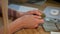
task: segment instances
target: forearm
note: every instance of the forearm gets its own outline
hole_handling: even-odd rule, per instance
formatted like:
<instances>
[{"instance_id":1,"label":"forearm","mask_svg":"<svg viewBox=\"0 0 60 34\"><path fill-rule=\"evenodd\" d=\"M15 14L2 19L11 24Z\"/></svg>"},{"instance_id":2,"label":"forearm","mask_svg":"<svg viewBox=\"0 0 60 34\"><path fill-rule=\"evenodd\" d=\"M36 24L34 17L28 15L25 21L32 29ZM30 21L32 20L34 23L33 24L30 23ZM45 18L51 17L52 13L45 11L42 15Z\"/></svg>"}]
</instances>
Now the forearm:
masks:
<instances>
[{"instance_id":1,"label":"forearm","mask_svg":"<svg viewBox=\"0 0 60 34\"><path fill-rule=\"evenodd\" d=\"M17 31L23 28L23 24L22 26L21 22L19 23L15 21L16 22L12 22L8 27L10 28L8 28L9 34L15 33Z\"/></svg>"},{"instance_id":2,"label":"forearm","mask_svg":"<svg viewBox=\"0 0 60 34\"><path fill-rule=\"evenodd\" d=\"M12 34L19 30L23 28L23 25L22 24L17 22L18 21L15 21L13 22L9 24L8 24L7 28L8 26L7 32L8 30L8 34ZM0 28L0 34L3 34L4 33L3 29L5 28Z\"/></svg>"},{"instance_id":3,"label":"forearm","mask_svg":"<svg viewBox=\"0 0 60 34\"><path fill-rule=\"evenodd\" d=\"M3 27L0 27L0 34L4 34L3 31L4 33L3 28Z\"/></svg>"}]
</instances>

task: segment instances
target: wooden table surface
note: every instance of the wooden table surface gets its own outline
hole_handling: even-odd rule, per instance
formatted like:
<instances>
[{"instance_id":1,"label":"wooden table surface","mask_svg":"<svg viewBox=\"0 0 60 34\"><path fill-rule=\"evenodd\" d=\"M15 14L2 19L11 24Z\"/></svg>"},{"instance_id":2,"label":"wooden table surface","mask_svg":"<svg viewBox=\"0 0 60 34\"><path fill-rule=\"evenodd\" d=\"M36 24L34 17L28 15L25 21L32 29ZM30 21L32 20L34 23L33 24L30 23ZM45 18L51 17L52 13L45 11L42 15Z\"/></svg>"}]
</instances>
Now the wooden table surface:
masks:
<instances>
[{"instance_id":1,"label":"wooden table surface","mask_svg":"<svg viewBox=\"0 0 60 34\"><path fill-rule=\"evenodd\" d=\"M36 29L23 29L15 33L16 34L50 34L50 32L45 32L43 28L40 26Z\"/></svg>"}]
</instances>

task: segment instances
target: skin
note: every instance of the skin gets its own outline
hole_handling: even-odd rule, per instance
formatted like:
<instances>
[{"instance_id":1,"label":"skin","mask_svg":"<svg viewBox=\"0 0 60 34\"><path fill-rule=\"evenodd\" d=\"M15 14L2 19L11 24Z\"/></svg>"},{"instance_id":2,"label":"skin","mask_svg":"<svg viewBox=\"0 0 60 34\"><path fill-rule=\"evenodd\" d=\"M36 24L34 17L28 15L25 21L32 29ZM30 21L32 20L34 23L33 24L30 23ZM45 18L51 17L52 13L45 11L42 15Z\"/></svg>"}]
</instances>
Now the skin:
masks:
<instances>
[{"instance_id":1,"label":"skin","mask_svg":"<svg viewBox=\"0 0 60 34\"><path fill-rule=\"evenodd\" d=\"M40 24L44 22L43 18L42 20L40 16L36 16L39 15L43 14L38 12L40 11L32 11L32 12L33 13L29 12L24 13L27 15L24 15L16 19L16 20L9 24L8 24L7 28L8 26L8 34L11 34L21 29L26 28L34 28L38 27L38 24ZM3 34L3 28L4 27L0 28L0 34ZM37 15L33 15L34 13ZM37 13L35 13L35 12L36 12Z\"/></svg>"},{"instance_id":2,"label":"skin","mask_svg":"<svg viewBox=\"0 0 60 34\"><path fill-rule=\"evenodd\" d=\"M15 20L11 23L9 23L7 27L8 27L7 31L8 29L8 34L12 34L17 31L24 28L34 28L38 27L38 24L42 24L44 21L42 18L41 20L42 16L41 18L42 12L38 10L31 10L33 11L23 12L25 13L19 12L17 12L18 16L17 14L17 19ZM3 32L3 25L0 29L0 34L3 34L4 30ZM1 0L0 2L1 3ZM2 4L0 4L0 5L1 5ZM11 9L10 8L10 10L11 10ZM14 11L14 10L13 9L13 11ZM34 15L35 14L37 15Z\"/></svg>"}]
</instances>

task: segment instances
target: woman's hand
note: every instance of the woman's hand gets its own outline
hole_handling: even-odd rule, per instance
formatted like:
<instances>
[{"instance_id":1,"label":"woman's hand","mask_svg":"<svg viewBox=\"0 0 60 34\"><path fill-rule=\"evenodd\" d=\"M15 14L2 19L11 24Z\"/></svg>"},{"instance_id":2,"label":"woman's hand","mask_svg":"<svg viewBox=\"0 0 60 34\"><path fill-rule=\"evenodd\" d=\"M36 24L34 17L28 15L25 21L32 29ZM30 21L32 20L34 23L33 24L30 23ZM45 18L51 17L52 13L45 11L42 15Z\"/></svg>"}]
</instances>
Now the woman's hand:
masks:
<instances>
[{"instance_id":1,"label":"woman's hand","mask_svg":"<svg viewBox=\"0 0 60 34\"><path fill-rule=\"evenodd\" d=\"M35 28L38 27L39 24L42 24L45 21L43 19L41 19L42 17L40 16L42 13L38 11L31 11L31 12L27 12L27 13L25 13L25 15L22 16L13 21L9 26L10 28L9 29L10 32L13 33L13 32L16 32L17 30L20 30L21 28ZM36 14L36 15L33 15L33 14ZM26 15L26 14L28 14Z\"/></svg>"},{"instance_id":2,"label":"woman's hand","mask_svg":"<svg viewBox=\"0 0 60 34\"><path fill-rule=\"evenodd\" d=\"M43 18L42 20L40 16L32 15L25 15L15 20L15 22L19 24L20 26L20 24L24 26L21 27L26 28L34 28L38 26L38 24L42 24L44 22ZM16 27L17 27L17 26L16 25Z\"/></svg>"},{"instance_id":3,"label":"woman's hand","mask_svg":"<svg viewBox=\"0 0 60 34\"><path fill-rule=\"evenodd\" d=\"M44 20L40 18L42 17L35 15L25 15L21 17L20 17L15 20L10 24L8 24L9 28L8 31L9 29L10 33L16 32L17 31L23 28L34 28L38 27L38 25L43 23L44 21Z\"/></svg>"},{"instance_id":4,"label":"woman's hand","mask_svg":"<svg viewBox=\"0 0 60 34\"><path fill-rule=\"evenodd\" d=\"M35 23L36 23L36 21L39 21L39 23L43 23L44 21L43 19L40 19L40 18L43 18L41 16L43 13L39 10L28 11L29 12L21 13L21 16L22 18L21 19L23 19L23 20L25 19L26 21L25 22L29 24L29 21L31 23L30 26L31 26L32 22L31 22L34 19L34 22L33 22L35 24L35 26L30 27L28 26L29 28L33 28L38 26L38 24L37 25ZM24 26L25 27L28 25ZM25 17L23 18L23 17ZM25 15L25 16L24 15ZM28 18L28 19L27 18ZM26 19L27 19L27 20ZM31 20L30 19L31 19ZM40 20L40 21L39 20ZM41 22L42 21L42 22Z\"/></svg>"}]
</instances>

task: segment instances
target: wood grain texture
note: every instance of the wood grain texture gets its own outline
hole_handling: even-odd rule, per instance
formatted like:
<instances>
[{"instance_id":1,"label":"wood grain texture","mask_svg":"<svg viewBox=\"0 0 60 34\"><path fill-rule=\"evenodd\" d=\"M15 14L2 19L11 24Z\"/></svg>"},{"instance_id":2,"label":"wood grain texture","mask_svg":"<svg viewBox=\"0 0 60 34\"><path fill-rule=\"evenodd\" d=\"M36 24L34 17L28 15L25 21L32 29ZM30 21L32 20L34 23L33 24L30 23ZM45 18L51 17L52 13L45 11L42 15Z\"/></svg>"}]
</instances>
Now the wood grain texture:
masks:
<instances>
[{"instance_id":1,"label":"wood grain texture","mask_svg":"<svg viewBox=\"0 0 60 34\"><path fill-rule=\"evenodd\" d=\"M43 28L41 27L43 26L40 26L36 29L24 29L17 32L14 34L51 34L49 32L45 32Z\"/></svg>"},{"instance_id":2,"label":"wood grain texture","mask_svg":"<svg viewBox=\"0 0 60 34\"><path fill-rule=\"evenodd\" d=\"M4 34L8 34L7 26L8 22L8 0L1 0L2 6L1 4L2 10L3 17L4 27Z\"/></svg>"}]
</instances>

